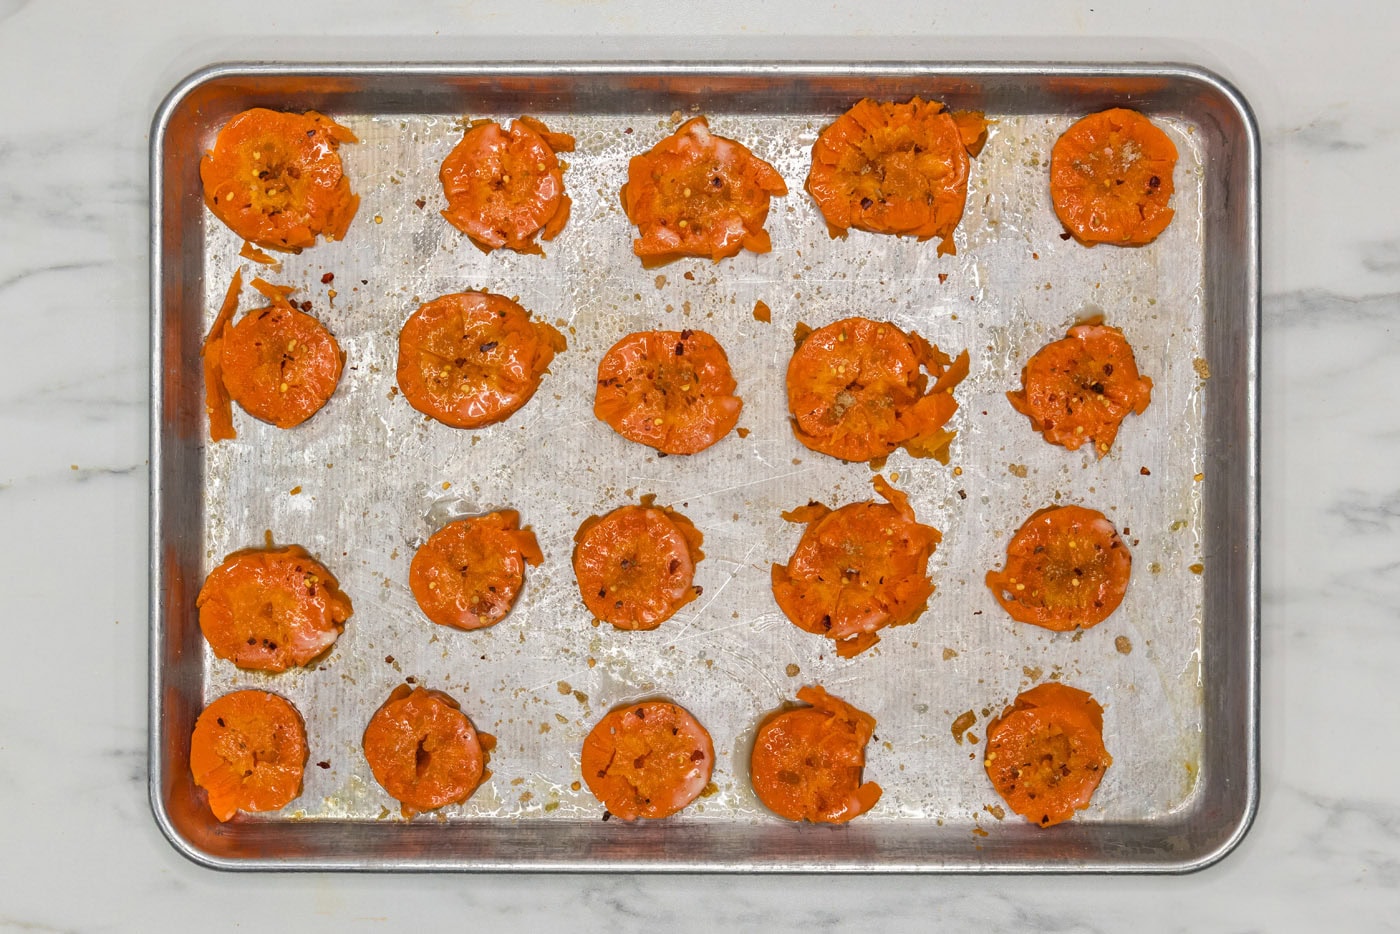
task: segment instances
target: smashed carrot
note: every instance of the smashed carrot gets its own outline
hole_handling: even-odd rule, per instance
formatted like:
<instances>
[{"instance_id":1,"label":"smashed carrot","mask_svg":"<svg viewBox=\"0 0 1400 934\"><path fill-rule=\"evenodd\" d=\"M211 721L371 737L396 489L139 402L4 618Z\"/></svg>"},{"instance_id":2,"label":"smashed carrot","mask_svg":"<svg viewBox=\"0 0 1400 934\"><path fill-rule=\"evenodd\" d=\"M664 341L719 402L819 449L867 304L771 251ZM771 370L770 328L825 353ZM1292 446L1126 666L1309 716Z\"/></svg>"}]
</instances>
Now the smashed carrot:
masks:
<instances>
[{"instance_id":1,"label":"smashed carrot","mask_svg":"<svg viewBox=\"0 0 1400 934\"><path fill-rule=\"evenodd\" d=\"M764 226L772 196L787 195L787 187L778 171L737 141L711 133L704 115L690 119L644 154L630 159L627 181L621 189L621 202L629 220L639 229L633 248L648 269L687 256L709 257L716 262L746 249L760 254L771 251L771 240Z\"/></svg>"},{"instance_id":2,"label":"smashed carrot","mask_svg":"<svg viewBox=\"0 0 1400 934\"><path fill-rule=\"evenodd\" d=\"M1133 350L1120 330L1095 321L1070 328L1065 339L1053 342L1035 353L1022 370L1022 390L1006 393L1014 409L1027 417L1048 442L1073 450L1088 442L1099 458L1109 452L1124 419L1131 413L1141 415L1151 402L1152 379L1139 374Z\"/></svg>"},{"instance_id":3,"label":"smashed carrot","mask_svg":"<svg viewBox=\"0 0 1400 934\"><path fill-rule=\"evenodd\" d=\"M977 128L977 116L964 115L960 122L943 104L915 98L904 104L863 99L821 132L812 148L812 165L805 185L826 220L831 237L844 237L850 227L872 232L940 239L938 254L956 253L952 236L964 213L969 172L969 145L980 148L974 128L985 134L985 121Z\"/></svg>"},{"instance_id":4,"label":"smashed carrot","mask_svg":"<svg viewBox=\"0 0 1400 934\"><path fill-rule=\"evenodd\" d=\"M416 409L451 427L473 429L505 420L532 398L556 353L566 348L564 336L548 323L532 318L529 312L505 296L481 292L447 294L422 305L404 324L400 334L397 374L398 386L407 401Z\"/></svg>"},{"instance_id":5,"label":"smashed carrot","mask_svg":"<svg viewBox=\"0 0 1400 934\"><path fill-rule=\"evenodd\" d=\"M274 549L248 549L232 553L208 575L196 600L201 630L216 656L233 662L239 668L277 672L305 665L327 652L335 642L353 612L351 601L340 589L335 577L298 545Z\"/></svg>"},{"instance_id":6,"label":"smashed carrot","mask_svg":"<svg viewBox=\"0 0 1400 934\"><path fill-rule=\"evenodd\" d=\"M1016 620L1056 631L1089 628L1105 620L1120 605L1130 581L1131 555L1114 526L1102 513L1078 505L1047 508L1031 515L1009 542L1004 570L987 572L986 582L1001 606Z\"/></svg>"},{"instance_id":7,"label":"smashed carrot","mask_svg":"<svg viewBox=\"0 0 1400 934\"><path fill-rule=\"evenodd\" d=\"M850 504L833 511L817 502L784 514L786 520L809 524L787 565L772 564L771 581L775 599L786 616L801 629L833 640L840 657L851 657L877 644L880 628L911 623L923 612L934 588L927 571L928 562L942 535L937 529L918 523L905 495L876 474L873 485L886 504L871 500Z\"/></svg>"},{"instance_id":8,"label":"smashed carrot","mask_svg":"<svg viewBox=\"0 0 1400 934\"><path fill-rule=\"evenodd\" d=\"M656 507L652 496L644 496L640 505L623 506L603 516L586 519L576 534L572 563L583 601L596 618L623 630L649 630L657 627L698 596L701 589L693 585L696 564L704 557L700 547L704 537L686 517L667 507Z\"/></svg>"},{"instance_id":9,"label":"smashed carrot","mask_svg":"<svg viewBox=\"0 0 1400 934\"><path fill-rule=\"evenodd\" d=\"M757 731L750 762L753 788L765 807L787 820L842 824L870 810L881 798L882 790L877 783L862 781L866 745L874 733L875 718L816 686L806 686L797 691L797 699L812 706L780 711L766 718Z\"/></svg>"},{"instance_id":10,"label":"smashed carrot","mask_svg":"<svg viewBox=\"0 0 1400 934\"><path fill-rule=\"evenodd\" d=\"M440 691L402 684L395 688L367 725L362 740L365 757L377 782L401 804L401 813L405 818L467 800L486 777L486 754L481 738L455 699Z\"/></svg>"},{"instance_id":11,"label":"smashed carrot","mask_svg":"<svg viewBox=\"0 0 1400 934\"><path fill-rule=\"evenodd\" d=\"M1078 810L1084 810L1113 760L1104 747L1101 705L1087 692L1056 682L1047 682L1023 692L989 726L984 767L996 790L1013 811L1042 828L1071 819Z\"/></svg>"},{"instance_id":12,"label":"smashed carrot","mask_svg":"<svg viewBox=\"0 0 1400 934\"><path fill-rule=\"evenodd\" d=\"M695 454L713 445L735 428L743 403L734 393L736 387L725 352L715 338L705 332L686 329L681 331L651 331L629 334L611 348L598 364L594 414L624 437L667 454Z\"/></svg>"},{"instance_id":13,"label":"smashed carrot","mask_svg":"<svg viewBox=\"0 0 1400 934\"><path fill-rule=\"evenodd\" d=\"M581 758L581 773L590 790L611 815L628 821L641 818L658 819L677 813L696 799L710 781L715 759L711 736L694 716L675 703L653 700L615 709L604 716L585 738Z\"/></svg>"},{"instance_id":14,"label":"smashed carrot","mask_svg":"<svg viewBox=\"0 0 1400 934\"><path fill-rule=\"evenodd\" d=\"M345 356L332 334L318 320L292 306L285 297L295 290L254 279L252 285L272 303L267 307L251 310L234 325L232 321L241 285L241 275L236 272L224 303L201 349L206 387L206 410L209 416L211 441L234 437L229 398L254 417L284 429L298 426L324 407L334 393L342 373Z\"/></svg>"},{"instance_id":15,"label":"smashed carrot","mask_svg":"<svg viewBox=\"0 0 1400 934\"><path fill-rule=\"evenodd\" d=\"M1173 175L1179 152L1168 136L1144 115L1131 109L1115 108L1084 117L1071 126L1053 145L1050 162L1051 199L1058 219L1080 243L1091 246L1102 242L1126 247L1148 244L1164 231L1175 214L1169 203L1174 190Z\"/></svg>"},{"instance_id":16,"label":"smashed carrot","mask_svg":"<svg viewBox=\"0 0 1400 934\"><path fill-rule=\"evenodd\" d=\"M968 373L969 359L965 350L954 360L913 331L906 333L889 323L857 317L845 319L803 335L786 371L787 396L795 436L805 447L848 461L866 461L884 457L902 446L914 457L933 457L947 464L949 445L956 433L944 428L958 408L951 389ZM935 378L934 387L928 388L929 374Z\"/></svg>"},{"instance_id":17,"label":"smashed carrot","mask_svg":"<svg viewBox=\"0 0 1400 934\"><path fill-rule=\"evenodd\" d=\"M358 142L353 132L313 110L301 115L256 108L237 114L219 131L213 147L199 163L205 201L212 212L239 236L259 247L293 253L315 244L318 235L334 241L342 239L358 207L359 197L353 194L337 151L340 144Z\"/></svg>"},{"instance_id":18,"label":"smashed carrot","mask_svg":"<svg viewBox=\"0 0 1400 934\"><path fill-rule=\"evenodd\" d=\"M304 767L309 755L303 719L292 703L277 695L251 689L225 694L208 705L196 720L190 747L190 766L195 784L205 790L210 809L220 822L229 821L238 811L261 812L281 809L301 794Z\"/></svg>"},{"instance_id":19,"label":"smashed carrot","mask_svg":"<svg viewBox=\"0 0 1400 934\"><path fill-rule=\"evenodd\" d=\"M520 529L518 511L503 510L476 517L465 518L449 523L431 536L413 555L409 576L411 591L424 614L436 624L470 631L494 625L509 613L523 584L525 565L538 566L544 560L535 536L529 528Z\"/></svg>"},{"instance_id":20,"label":"smashed carrot","mask_svg":"<svg viewBox=\"0 0 1400 934\"><path fill-rule=\"evenodd\" d=\"M522 116L507 130L493 120L474 121L440 167L440 178L449 207L441 214L486 253L502 247L523 253L543 253L535 238L550 241L565 227L573 203L565 191L561 165L555 153L574 150L574 137L551 131L538 119Z\"/></svg>"}]
</instances>

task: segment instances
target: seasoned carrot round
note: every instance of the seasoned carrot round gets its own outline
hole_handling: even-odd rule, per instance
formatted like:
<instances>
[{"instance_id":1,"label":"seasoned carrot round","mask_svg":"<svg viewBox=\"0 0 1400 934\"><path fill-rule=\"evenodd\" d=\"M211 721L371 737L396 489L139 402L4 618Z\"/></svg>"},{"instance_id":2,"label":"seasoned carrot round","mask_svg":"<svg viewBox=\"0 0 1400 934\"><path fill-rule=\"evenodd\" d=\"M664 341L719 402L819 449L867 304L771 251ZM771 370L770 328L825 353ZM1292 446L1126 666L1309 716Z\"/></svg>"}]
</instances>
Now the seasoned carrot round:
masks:
<instances>
[{"instance_id":1,"label":"seasoned carrot round","mask_svg":"<svg viewBox=\"0 0 1400 934\"><path fill-rule=\"evenodd\" d=\"M529 312L505 296L479 292L448 294L422 305L405 323L400 334L397 376L399 388L412 407L453 428L480 428L506 419L533 397L556 352L566 349L564 337L546 322L532 319Z\"/></svg>"},{"instance_id":2,"label":"seasoned carrot round","mask_svg":"<svg viewBox=\"0 0 1400 934\"><path fill-rule=\"evenodd\" d=\"M656 628L699 594L700 588L693 585L695 566L702 558L702 535L687 518L668 508L654 506L649 495L638 505L623 506L602 517L591 517L583 523L575 537L573 565L583 602L595 617L623 630L648 630Z\"/></svg>"},{"instance_id":3,"label":"seasoned carrot round","mask_svg":"<svg viewBox=\"0 0 1400 934\"><path fill-rule=\"evenodd\" d=\"M630 159L627 182L621 190L622 205L630 221L638 228L639 237L634 240L634 251L648 268L687 256L709 257L716 262L746 249L760 254L771 250L771 240L764 226L772 195L786 195L787 187L777 170L736 141L710 133L705 116L690 119L646 153Z\"/></svg>"},{"instance_id":4,"label":"seasoned carrot round","mask_svg":"<svg viewBox=\"0 0 1400 934\"><path fill-rule=\"evenodd\" d=\"M509 613L523 584L525 564L537 566L544 560L535 536L529 528L521 529L516 510L504 510L451 522L432 535L415 553L409 572L411 590L421 610L435 623L464 630L471 630L493 626Z\"/></svg>"},{"instance_id":5,"label":"seasoned carrot round","mask_svg":"<svg viewBox=\"0 0 1400 934\"><path fill-rule=\"evenodd\" d=\"M205 790L212 813L220 822L227 821L239 811L256 812L279 810L297 797L302 789L303 771L309 754L303 719L292 704L278 695L254 690L243 690L224 695L207 706L197 719L191 739L190 766L195 784Z\"/></svg>"},{"instance_id":6,"label":"seasoned carrot round","mask_svg":"<svg viewBox=\"0 0 1400 934\"><path fill-rule=\"evenodd\" d=\"M231 398L252 416L281 428L296 427L321 409L334 393L343 369L344 355L332 334L316 319L292 306L285 298L287 291L258 280L253 281L273 303L269 307L252 310L221 335L222 378Z\"/></svg>"},{"instance_id":7,"label":"seasoned carrot round","mask_svg":"<svg viewBox=\"0 0 1400 934\"><path fill-rule=\"evenodd\" d=\"M775 599L786 616L800 629L832 639L840 657L851 657L877 644L879 628L914 622L923 611L934 588L927 571L928 562L942 535L937 529L918 523L904 494L888 485L883 476L875 475L874 488L888 503L866 501L850 504L834 511L815 503L783 514L786 520L809 523L787 565L772 564L771 579Z\"/></svg>"},{"instance_id":8,"label":"seasoned carrot round","mask_svg":"<svg viewBox=\"0 0 1400 934\"><path fill-rule=\"evenodd\" d=\"M542 253L535 239L551 240L565 227L572 205L565 188L557 152L574 150L573 136L552 132L536 118L520 117L508 131L492 120L473 123L440 167L440 178L449 207L441 214L486 253L501 247L524 253Z\"/></svg>"},{"instance_id":9,"label":"seasoned carrot round","mask_svg":"<svg viewBox=\"0 0 1400 934\"><path fill-rule=\"evenodd\" d=\"M206 205L222 221L242 238L264 248L294 253L315 244L318 235L334 241L342 239L358 207L359 198L352 193L337 150L341 143L358 141L352 132L313 110L300 115L254 107L235 116L218 132L213 149L205 154L199 166Z\"/></svg>"},{"instance_id":10,"label":"seasoned carrot round","mask_svg":"<svg viewBox=\"0 0 1400 934\"><path fill-rule=\"evenodd\" d=\"M239 668L276 672L308 664L332 647L353 611L350 599L340 591L335 577L301 547L294 545L278 549L249 549L232 553L208 575L196 601L200 627L216 656L233 662Z\"/></svg>"},{"instance_id":11,"label":"seasoned carrot round","mask_svg":"<svg viewBox=\"0 0 1400 934\"><path fill-rule=\"evenodd\" d=\"M376 781L400 803L404 818L467 800L485 777L486 756L479 735L454 699L443 692L400 684L371 718L363 737L363 750Z\"/></svg>"},{"instance_id":12,"label":"seasoned carrot round","mask_svg":"<svg viewBox=\"0 0 1400 934\"><path fill-rule=\"evenodd\" d=\"M976 146L986 121L963 118L970 139L965 143L962 127L943 104L915 98L904 104L863 99L821 132L812 149L812 165L805 185L822 212L832 236L844 236L850 227L872 232L940 239L939 254L956 252L952 237L964 211L969 171L968 144Z\"/></svg>"},{"instance_id":13,"label":"seasoned carrot round","mask_svg":"<svg viewBox=\"0 0 1400 934\"><path fill-rule=\"evenodd\" d=\"M862 782L865 748L875 729L875 719L817 686L805 686L797 692L798 699L812 706L780 711L767 718L758 729L751 758L751 778L756 795L769 810L789 820L841 824L869 811L881 797L882 789L874 782Z\"/></svg>"},{"instance_id":14,"label":"seasoned carrot round","mask_svg":"<svg viewBox=\"0 0 1400 934\"><path fill-rule=\"evenodd\" d=\"M1013 408L1030 419L1035 430L1041 432L1047 441L1074 451L1087 442L1100 458L1110 450L1123 420L1130 413L1141 415L1151 402L1152 379L1139 375L1133 350L1120 330L1098 322L1070 327L1067 338L1052 342L1034 354L1023 369L1021 390L1006 393Z\"/></svg>"},{"instance_id":15,"label":"seasoned carrot round","mask_svg":"<svg viewBox=\"0 0 1400 934\"><path fill-rule=\"evenodd\" d=\"M1102 707L1086 692L1053 681L1028 689L989 724L984 768L998 793L1016 813L1044 828L1067 820L1086 807L1112 760L1103 743Z\"/></svg>"},{"instance_id":16,"label":"seasoned carrot round","mask_svg":"<svg viewBox=\"0 0 1400 934\"><path fill-rule=\"evenodd\" d=\"M652 331L629 334L611 348L598 366L594 414L624 437L668 454L694 454L711 446L735 428L743 402L733 394L736 387L724 349L710 334L689 329L680 331Z\"/></svg>"},{"instance_id":17,"label":"seasoned carrot round","mask_svg":"<svg viewBox=\"0 0 1400 934\"><path fill-rule=\"evenodd\" d=\"M969 358L965 350L954 361L915 332L906 333L891 324L857 317L844 319L811 332L802 338L790 361L786 378L788 403L796 437L805 447L848 461L866 461L886 456L901 446L915 457L934 457L946 464L949 445L955 433L944 428L958 408L951 389L968 374ZM929 373L936 379L931 389L927 387Z\"/></svg>"},{"instance_id":18,"label":"seasoned carrot round","mask_svg":"<svg viewBox=\"0 0 1400 934\"><path fill-rule=\"evenodd\" d=\"M1102 242L1127 247L1148 244L1164 231L1175 214L1169 204L1174 189L1173 174L1179 152L1168 136L1141 113L1121 107L1085 116L1070 127L1053 145L1050 162L1051 197L1056 215L1078 242L1091 246Z\"/></svg>"},{"instance_id":19,"label":"seasoned carrot round","mask_svg":"<svg viewBox=\"0 0 1400 934\"><path fill-rule=\"evenodd\" d=\"M1073 505L1044 509L1027 520L1008 543L1005 570L987 572L986 582L999 603L1015 620L1055 631L1089 628L1103 621L1119 606L1127 590L1131 571L1131 556L1113 524L1100 511Z\"/></svg>"},{"instance_id":20,"label":"seasoned carrot round","mask_svg":"<svg viewBox=\"0 0 1400 934\"><path fill-rule=\"evenodd\" d=\"M652 700L616 709L604 716L583 741L581 771L588 788L613 816L630 821L639 817L657 819L675 814L690 804L707 786L715 763L711 736L693 715L675 703Z\"/></svg>"}]
</instances>

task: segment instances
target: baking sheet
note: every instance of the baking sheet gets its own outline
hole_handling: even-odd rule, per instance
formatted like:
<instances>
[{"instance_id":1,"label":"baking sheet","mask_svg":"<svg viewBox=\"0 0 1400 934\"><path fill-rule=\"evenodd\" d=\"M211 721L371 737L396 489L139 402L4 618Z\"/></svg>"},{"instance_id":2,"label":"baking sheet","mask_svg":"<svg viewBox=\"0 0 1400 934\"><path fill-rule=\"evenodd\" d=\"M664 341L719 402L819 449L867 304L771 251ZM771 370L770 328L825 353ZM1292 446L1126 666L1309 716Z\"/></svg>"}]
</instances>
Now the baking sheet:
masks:
<instances>
[{"instance_id":1,"label":"baking sheet","mask_svg":"<svg viewBox=\"0 0 1400 934\"><path fill-rule=\"evenodd\" d=\"M715 132L738 139L781 171L791 190L770 212L773 253L642 269L616 195L628 162L704 105L677 97L675 108L638 107L618 81L608 106L560 109L543 97L530 111L579 141L564 177L575 206L569 227L538 256L480 252L436 213L444 204L436 168L461 135L461 117L509 119L523 112L485 83L453 110L385 112L353 104L328 111L362 140L340 150L362 205L346 239L284 258L277 274L238 259L240 240L204 211L196 239L173 245L201 275L190 327L206 331L235 267L295 287L348 353L344 378L326 409L290 433L235 414L239 439L212 446L188 439L197 473L187 593L230 551L275 540L304 545L337 575L356 610L337 646L312 670L272 675L239 671L188 637L193 607L165 605L164 626L184 626L191 710L232 689L255 687L286 695L305 715L311 750L303 794L280 813L239 817L239 825L403 825L395 802L374 781L359 746L368 716L404 678L452 693L479 728L498 737L489 780L466 802L417 819L416 824L569 827L571 834L626 836L578 781L581 740L608 708L646 696L668 696L690 709L713 735L718 759L710 792L668 823L758 839L780 823L756 802L745 767L754 726L804 684L817 683L877 717L865 776L885 788L881 803L858 821L865 836L889 827L928 843L923 868L1069 868L1094 864L1081 847L1047 859L1032 849L1055 839L1006 812L979 764L986 721L1026 687L1052 677L1089 691L1105 705L1105 743L1115 759L1092 803L1061 840L1087 846L1188 819L1215 803L1202 778L1204 743L1221 718L1208 710L1203 659L1210 657L1211 536L1237 522L1249 498L1212 513L1205 496L1215 425L1244 400L1212 395L1213 340L1210 266L1221 256L1206 195L1212 130L1191 112L1149 112L1179 148L1173 225L1146 249L1087 248L1063 239L1048 201L1048 149L1081 110L993 111L988 145L975 161L955 256L941 257L927 244L855 232L833 241L803 186L814 137L841 109L802 109L790 96L767 113L761 100L706 113ZM972 351L949 466L892 455L884 471L944 538L930 566L938 589L918 623L884 631L878 648L849 661L784 619L770 595L768 565L786 560L802 531L778 514L813 498L834 506L870 497L872 470L804 450L789 430L782 382L796 322L819 326L855 314L911 327L949 352ZM569 342L534 399L505 423L474 432L446 428L411 409L393 385L398 329L420 302L464 288L502 292L563 329ZM665 458L620 438L590 414L596 361L620 336L639 329L687 327L710 331L727 349L745 407L737 434L696 456ZM1079 634L1054 634L1010 621L981 580L1022 520L1042 506L1073 502L1102 509L1124 533L1135 561L1126 601L1104 624ZM569 569L573 533L584 519L650 493L686 514L706 536L700 598L654 632L627 633L592 625ZM1048 446L1004 400L1030 354L1092 313L1125 330L1154 389L1151 408L1126 422L1109 457ZM514 507L536 531L545 555L505 622L470 634L432 625L418 612L406 580L415 547L452 517ZM837 839L825 846L834 868L896 868ZM390 844L365 845L361 864L390 868L411 863ZM164 763L179 769L180 730L162 716ZM484 863L461 847L443 846L433 867ZM198 368L183 361L173 392L198 394ZM733 856L700 862L714 869L773 863ZM966 709L978 716L961 744L949 726ZM193 161L222 122L209 119L188 158ZM771 324L751 317L758 299L772 307ZM1166 869L1201 858L1180 847ZM277 858L256 850L227 864ZM314 106L287 91L284 107ZM1012 857L988 860L1000 841Z\"/></svg>"}]
</instances>

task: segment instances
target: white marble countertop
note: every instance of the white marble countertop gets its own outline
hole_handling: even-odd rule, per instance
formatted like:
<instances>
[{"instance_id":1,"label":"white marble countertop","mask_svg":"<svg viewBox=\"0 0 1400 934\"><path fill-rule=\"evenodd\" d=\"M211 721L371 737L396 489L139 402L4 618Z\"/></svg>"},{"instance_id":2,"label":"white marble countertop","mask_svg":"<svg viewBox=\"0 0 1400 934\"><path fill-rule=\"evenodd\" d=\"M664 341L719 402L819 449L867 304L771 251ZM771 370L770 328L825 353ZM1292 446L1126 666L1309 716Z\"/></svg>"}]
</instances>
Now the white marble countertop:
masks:
<instances>
[{"instance_id":1,"label":"white marble countertop","mask_svg":"<svg viewBox=\"0 0 1400 934\"><path fill-rule=\"evenodd\" d=\"M1109 931L1363 930L1393 925L1400 905L1400 754L1390 744L1400 710L1390 655L1400 648L1400 411L1394 403L1400 294L1400 84L1400 6L1388 0L1302 5L1253 0L1056 0L940 5L885 0L675 3L669 24L644 0L388 3L360 0L262 5L0 1L0 343L11 349L0 372L0 620L10 661L0 692L0 930L321 929L471 926L512 930L910 929ZM767 877L252 875L210 872L181 858L157 831L146 800L147 496L147 132L151 115L170 86L205 63L240 59L837 57L1186 61L1216 70L1237 84L1256 109L1262 131L1264 175L1262 800L1254 830L1224 863L1188 877Z\"/></svg>"}]
</instances>

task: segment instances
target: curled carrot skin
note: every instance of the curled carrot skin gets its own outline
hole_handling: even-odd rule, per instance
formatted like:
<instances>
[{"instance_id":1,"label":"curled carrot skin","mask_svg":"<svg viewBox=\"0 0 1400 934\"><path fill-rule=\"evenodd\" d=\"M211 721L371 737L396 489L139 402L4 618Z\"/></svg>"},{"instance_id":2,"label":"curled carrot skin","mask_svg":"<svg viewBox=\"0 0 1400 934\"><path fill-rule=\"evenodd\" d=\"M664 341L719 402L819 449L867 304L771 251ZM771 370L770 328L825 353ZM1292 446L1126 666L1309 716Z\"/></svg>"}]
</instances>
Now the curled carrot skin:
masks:
<instances>
[{"instance_id":1,"label":"curled carrot skin","mask_svg":"<svg viewBox=\"0 0 1400 934\"><path fill-rule=\"evenodd\" d=\"M888 502L863 501L833 511L814 503L783 515L790 521L809 523L787 565L772 564L771 581L776 602L790 621L803 630L833 640L840 657L853 657L878 643L878 629L915 622L935 589L927 571L928 562L942 535L936 528L918 523L906 497L877 474L873 487Z\"/></svg>"},{"instance_id":2,"label":"curled carrot skin","mask_svg":"<svg viewBox=\"0 0 1400 934\"><path fill-rule=\"evenodd\" d=\"M1113 614L1125 596L1131 575L1131 555L1114 526L1101 512L1076 505L1044 509L1031 516L1009 542L1004 570L987 572L986 582L1000 605L1016 620L1059 632L1095 626Z\"/></svg>"},{"instance_id":3,"label":"curled carrot skin","mask_svg":"<svg viewBox=\"0 0 1400 934\"><path fill-rule=\"evenodd\" d=\"M655 506L649 495L640 504L620 507L601 517L589 517L576 533L573 566L583 602L596 618L624 630L653 630L698 596L700 588L693 585L696 564L704 557L700 547L704 537L686 517L668 508Z\"/></svg>"},{"instance_id":4,"label":"curled carrot skin","mask_svg":"<svg viewBox=\"0 0 1400 934\"><path fill-rule=\"evenodd\" d=\"M1040 827L1048 827L1070 819L1078 811L1086 808L1112 760L1103 743L1102 707L1089 693L1057 682L1048 682L1025 691L989 725L984 767L995 789L1013 811Z\"/></svg>"},{"instance_id":5,"label":"curled carrot skin","mask_svg":"<svg viewBox=\"0 0 1400 934\"><path fill-rule=\"evenodd\" d=\"M314 245L319 235L331 240L343 239L360 201L352 192L337 151L340 144L358 142L352 132L313 110L301 115L256 108L235 115L220 131L211 150L201 159L200 172L206 205L227 226L250 243L266 249L295 253Z\"/></svg>"},{"instance_id":6,"label":"curled carrot skin","mask_svg":"<svg viewBox=\"0 0 1400 934\"><path fill-rule=\"evenodd\" d=\"M398 386L407 401L417 410L453 428L473 429L504 421L533 397L556 353L566 348L564 336L548 323L532 318L529 312L505 296L481 292L447 294L424 304L405 322L400 334L397 373Z\"/></svg>"},{"instance_id":7,"label":"curled carrot skin","mask_svg":"<svg viewBox=\"0 0 1400 934\"><path fill-rule=\"evenodd\" d=\"M525 565L538 566L544 560L533 531L519 526L519 514L514 510L504 510L451 522L432 535L416 552L410 566L410 588L420 608L432 622L466 631L493 626L509 613L524 582Z\"/></svg>"},{"instance_id":8,"label":"curled carrot skin","mask_svg":"<svg viewBox=\"0 0 1400 934\"><path fill-rule=\"evenodd\" d=\"M305 665L329 651L354 611L350 599L340 591L336 577L298 545L275 549L250 549L233 553L208 575L196 600L201 630L216 656L232 662L239 668L275 672Z\"/></svg>"},{"instance_id":9,"label":"curled carrot skin","mask_svg":"<svg viewBox=\"0 0 1400 934\"><path fill-rule=\"evenodd\" d=\"M624 437L670 455L695 454L713 445L735 428L743 403L734 393L736 387L724 349L710 334L689 329L680 331L652 331L629 334L612 347L599 363L594 414Z\"/></svg>"},{"instance_id":10,"label":"curled carrot skin","mask_svg":"<svg viewBox=\"0 0 1400 934\"><path fill-rule=\"evenodd\" d=\"M572 203L565 191L561 165L555 153L574 150L574 137L550 131L544 123L532 117L521 117L507 130L493 120L473 123L440 167L440 178L449 207L441 214L486 253L502 247L523 253L543 254L535 238L550 241L565 227Z\"/></svg>"},{"instance_id":11,"label":"curled carrot skin","mask_svg":"<svg viewBox=\"0 0 1400 934\"><path fill-rule=\"evenodd\" d=\"M969 172L969 145L980 150L979 138L985 140L985 119L978 125L979 114L956 119L943 104L915 98L904 104L863 99L822 131L813 147L811 168L805 185L826 220L831 237L844 237L851 227L871 232L940 240L939 254L956 253L952 236L964 213Z\"/></svg>"},{"instance_id":12,"label":"curled carrot skin","mask_svg":"<svg viewBox=\"0 0 1400 934\"><path fill-rule=\"evenodd\" d=\"M209 426L210 441L215 442L236 438L236 433L232 420L231 398L223 378L223 345L233 317L237 310L242 284L241 271L236 270L217 316L201 347L201 358L205 389L205 405Z\"/></svg>"},{"instance_id":13,"label":"curled carrot skin","mask_svg":"<svg viewBox=\"0 0 1400 934\"><path fill-rule=\"evenodd\" d=\"M678 705L664 701L646 701L610 711L590 732L582 745L581 770L588 787L613 816L629 821L639 818L661 819L681 811L699 796L710 780L715 760L711 736L694 716Z\"/></svg>"},{"instance_id":14,"label":"curled carrot skin","mask_svg":"<svg viewBox=\"0 0 1400 934\"><path fill-rule=\"evenodd\" d=\"M1051 199L1058 219L1079 242L1088 246L1105 243L1121 246L1140 246L1151 242L1165 230L1175 213L1169 205L1174 190L1173 175L1179 152L1168 136L1141 113L1119 107L1084 117L1071 126L1053 145L1050 162Z\"/></svg>"},{"instance_id":15,"label":"curled carrot skin","mask_svg":"<svg viewBox=\"0 0 1400 934\"><path fill-rule=\"evenodd\" d=\"M363 737L363 750L377 782L401 804L401 813L405 818L467 800L486 777L486 756L481 737L453 698L443 692L399 684L370 720Z\"/></svg>"},{"instance_id":16,"label":"curled carrot skin","mask_svg":"<svg viewBox=\"0 0 1400 934\"><path fill-rule=\"evenodd\" d=\"M646 153L630 159L627 181L621 189L621 202L629 220L639 229L633 248L648 269L687 256L709 257L716 262L745 250L763 254L771 250L771 240L764 226L772 196L787 195L787 186L776 169L737 141L711 133L704 115L690 119Z\"/></svg>"},{"instance_id":17,"label":"curled carrot skin","mask_svg":"<svg viewBox=\"0 0 1400 934\"><path fill-rule=\"evenodd\" d=\"M914 457L932 457L947 464L949 445L956 434L945 427L959 407L951 391L969 372L969 357L965 350L954 360L913 331L907 333L891 324L854 316L806 333L790 360L786 380L788 404L795 436L805 447L848 461L868 461L887 456L901 446Z\"/></svg>"},{"instance_id":18,"label":"curled carrot skin","mask_svg":"<svg viewBox=\"0 0 1400 934\"><path fill-rule=\"evenodd\" d=\"M238 811L259 812L279 810L301 794L304 767L309 755L303 719L293 705L278 695L254 690L234 691L215 700L199 715L191 738L190 767L195 784L205 790L211 811L220 822L229 821Z\"/></svg>"},{"instance_id":19,"label":"curled carrot skin","mask_svg":"<svg viewBox=\"0 0 1400 934\"><path fill-rule=\"evenodd\" d=\"M1126 416L1144 414L1151 400L1152 380L1139 374L1133 350L1120 330L1097 321L1071 327L1065 339L1050 343L1031 357L1022 371L1022 389L1006 393L1013 408L1030 419L1034 428L1049 442L1073 451L1088 442L1099 458L1108 453Z\"/></svg>"},{"instance_id":20,"label":"curled carrot skin","mask_svg":"<svg viewBox=\"0 0 1400 934\"><path fill-rule=\"evenodd\" d=\"M754 790L765 807L787 820L826 823L845 823L872 809L883 792L877 783L862 781L866 745L874 733L875 718L816 686L805 686L797 692L798 699L812 706L776 712L765 720L757 731L750 766Z\"/></svg>"}]
</instances>

